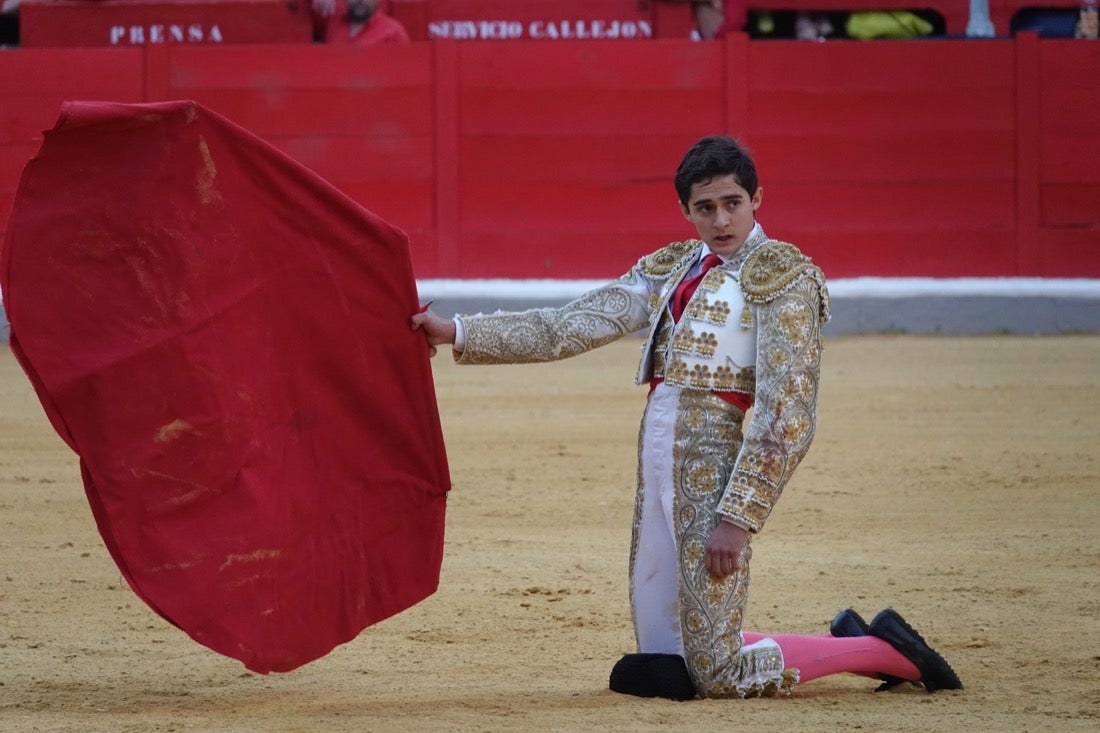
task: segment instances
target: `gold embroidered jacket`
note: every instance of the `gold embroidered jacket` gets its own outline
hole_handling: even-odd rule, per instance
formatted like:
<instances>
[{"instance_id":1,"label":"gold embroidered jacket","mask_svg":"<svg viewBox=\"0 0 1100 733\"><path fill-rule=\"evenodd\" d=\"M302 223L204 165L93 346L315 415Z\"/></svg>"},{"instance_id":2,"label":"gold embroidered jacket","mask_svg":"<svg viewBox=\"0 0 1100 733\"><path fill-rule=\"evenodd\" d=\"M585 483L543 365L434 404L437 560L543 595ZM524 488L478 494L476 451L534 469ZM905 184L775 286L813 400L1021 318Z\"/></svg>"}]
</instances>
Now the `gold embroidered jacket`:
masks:
<instances>
[{"instance_id":1,"label":"gold embroidered jacket","mask_svg":"<svg viewBox=\"0 0 1100 733\"><path fill-rule=\"evenodd\" d=\"M675 288L699 258L703 243L695 240L671 244L646 256L618 280L592 290L562 307L460 317L465 335L464 350L457 360L461 364L492 364L544 362L569 358L648 327L636 381L643 384L658 376L682 388L741 391L755 396L753 416L717 512L756 532L760 530L784 487L810 446L816 422L816 401L820 369L821 327L829 315L828 294L821 271L794 246L767 238L759 227L731 259L710 271L687 305L684 316L673 325L667 306Z\"/></svg>"}]
</instances>

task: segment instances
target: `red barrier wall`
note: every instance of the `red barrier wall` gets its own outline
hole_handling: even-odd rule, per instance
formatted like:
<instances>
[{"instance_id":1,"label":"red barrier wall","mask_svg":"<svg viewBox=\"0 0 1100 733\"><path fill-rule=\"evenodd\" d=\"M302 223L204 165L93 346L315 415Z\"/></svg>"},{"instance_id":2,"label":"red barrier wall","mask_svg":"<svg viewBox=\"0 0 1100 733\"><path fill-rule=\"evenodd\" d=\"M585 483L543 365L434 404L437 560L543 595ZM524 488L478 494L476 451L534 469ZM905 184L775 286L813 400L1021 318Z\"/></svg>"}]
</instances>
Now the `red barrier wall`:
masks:
<instances>
[{"instance_id":1,"label":"red barrier wall","mask_svg":"<svg viewBox=\"0 0 1100 733\"><path fill-rule=\"evenodd\" d=\"M1092 92L1100 67L1100 43L1040 39L1030 34L1009 40L844 43L750 42L741 35L716 44L660 40L508 43L443 41L363 49L316 46L154 46L112 49L13 50L0 53L0 211L6 219L20 171L66 98L142 101L192 98L253 131L319 172L338 187L410 233L419 277L595 278L618 274L651 246L693 234L679 214L670 179L682 151L699 136L720 130L747 140L760 164L765 195L759 217L772 235L797 242L832 276L1001 276L1100 277L1100 111Z\"/></svg>"}]
</instances>

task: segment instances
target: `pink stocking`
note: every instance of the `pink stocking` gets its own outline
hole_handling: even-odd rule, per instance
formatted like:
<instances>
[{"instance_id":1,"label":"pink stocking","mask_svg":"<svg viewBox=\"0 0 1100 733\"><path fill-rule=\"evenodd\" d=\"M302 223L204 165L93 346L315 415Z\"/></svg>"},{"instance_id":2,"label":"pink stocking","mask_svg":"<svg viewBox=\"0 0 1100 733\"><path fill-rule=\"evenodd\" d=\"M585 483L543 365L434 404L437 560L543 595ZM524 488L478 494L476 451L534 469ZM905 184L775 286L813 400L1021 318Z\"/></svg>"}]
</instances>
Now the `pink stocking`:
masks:
<instances>
[{"instance_id":1,"label":"pink stocking","mask_svg":"<svg viewBox=\"0 0 1100 733\"><path fill-rule=\"evenodd\" d=\"M804 682L831 674L845 672L868 676L884 674L910 680L920 680L920 672L911 662L888 643L876 637L849 637L786 635L767 635L754 632L743 632L745 645L767 638L774 639L780 646L786 667L799 669L800 681Z\"/></svg>"}]
</instances>

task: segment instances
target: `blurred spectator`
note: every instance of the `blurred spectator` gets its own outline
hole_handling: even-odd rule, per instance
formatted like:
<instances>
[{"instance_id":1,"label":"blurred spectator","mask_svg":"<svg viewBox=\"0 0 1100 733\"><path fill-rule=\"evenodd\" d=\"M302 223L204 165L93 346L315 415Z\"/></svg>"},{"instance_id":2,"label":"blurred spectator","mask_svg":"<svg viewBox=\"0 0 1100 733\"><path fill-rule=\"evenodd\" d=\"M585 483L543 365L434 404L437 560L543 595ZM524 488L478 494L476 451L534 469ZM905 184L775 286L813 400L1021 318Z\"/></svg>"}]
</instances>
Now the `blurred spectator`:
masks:
<instances>
[{"instance_id":1,"label":"blurred spectator","mask_svg":"<svg viewBox=\"0 0 1100 733\"><path fill-rule=\"evenodd\" d=\"M849 17L845 26L848 37L856 39L894 39L917 38L929 35L933 32L933 26L930 22L914 13L906 11L869 11L865 12L853 12Z\"/></svg>"},{"instance_id":2,"label":"blurred spectator","mask_svg":"<svg viewBox=\"0 0 1100 733\"><path fill-rule=\"evenodd\" d=\"M846 13L802 12L780 11L776 13L767 10L753 12L754 28L749 27L750 14L748 0L666 0L667 2L682 3L691 2L695 24L693 36L696 40L719 39L730 33L748 32L752 37L779 37L818 40L839 36L838 30ZM779 16L783 16L782 28L776 28Z\"/></svg>"},{"instance_id":3,"label":"blurred spectator","mask_svg":"<svg viewBox=\"0 0 1100 733\"><path fill-rule=\"evenodd\" d=\"M17 46L19 38L19 24L18 9L20 0L0 0L0 47L13 46Z\"/></svg>"},{"instance_id":4,"label":"blurred spectator","mask_svg":"<svg viewBox=\"0 0 1100 733\"><path fill-rule=\"evenodd\" d=\"M723 8L723 21L715 35L716 39L722 37L729 33L738 33L746 30L748 19L748 0L719 0Z\"/></svg>"},{"instance_id":5,"label":"blurred spectator","mask_svg":"<svg viewBox=\"0 0 1100 733\"><path fill-rule=\"evenodd\" d=\"M1012 17L1010 25L1010 36L1022 32L1034 32L1045 38L1073 38L1080 18L1078 10L1067 7L1028 7L1019 11Z\"/></svg>"},{"instance_id":6,"label":"blurred spectator","mask_svg":"<svg viewBox=\"0 0 1100 733\"><path fill-rule=\"evenodd\" d=\"M411 41L409 35L400 22L388 15L380 5L381 0L312 0L312 10L315 41L332 44L365 45L384 43L402 43Z\"/></svg>"},{"instance_id":7,"label":"blurred spectator","mask_svg":"<svg viewBox=\"0 0 1100 733\"><path fill-rule=\"evenodd\" d=\"M942 15L934 11L921 10L913 11L859 11L855 12L839 11L764 11L750 12L747 31L751 38L762 39L792 39L819 41L838 39L901 39L926 37L930 35L943 35L945 26Z\"/></svg>"},{"instance_id":8,"label":"blurred spectator","mask_svg":"<svg viewBox=\"0 0 1100 733\"><path fill-rule=\"evenodd\" d=\"M796 17L795 24L795 37L799 40L823 41L834 34L835 29L828 16L822 13L813 13L799 12Z\"/></svg>"},{"instance_id":9,"label":"blurred spectator","mask_svg":"<svg viewBox=\"0 0 1100 733\"><path fill-rule=\"evenodd\" d=\"M733 30L739 30L745 21L745 5L748 0L666 0L666 2L691 5L695 24L691 37L695 40L708 40L720 37L726 33L730 25L731 16L735 19L739 16L741 21Z\"/></svg>"},{"instance_id":10,"label":"blurred spectator","mask_svg":"<svg viewBox=\"0 0 1100 733\"><path fill-rule=\"evenodd\" d=\"M716 38L721 38L730 33L738 33L746 30L748 21L748 0L714 0L713 4L720 8L722 17L721 23L711 37Z\"/></svg>"},{"instance_id":11,"label":"blurred spectator","mask_svg":"<svg viewBox=\"0 0 1100 733\"><path fill-rule=\"evenodd\" d=\"M694 0L691 2L696 24L695 33L699 40L707 40L719 37L725 18L725 0Z\"/></svg>"},{"instance_id":12,"label":"blurred spectator","mask_svg":"<svg viewBox=\"0 0 1100 733\"><path fill-rule=\"evenodd\" d=\"M1100 34L1100 23L1098 23L1098 15L1097 0L1082 0L1082 4L1079 13L1079 18L1075 26L1074 37L1080 39L1097 39Z\"/></svg>"}]
</instances>

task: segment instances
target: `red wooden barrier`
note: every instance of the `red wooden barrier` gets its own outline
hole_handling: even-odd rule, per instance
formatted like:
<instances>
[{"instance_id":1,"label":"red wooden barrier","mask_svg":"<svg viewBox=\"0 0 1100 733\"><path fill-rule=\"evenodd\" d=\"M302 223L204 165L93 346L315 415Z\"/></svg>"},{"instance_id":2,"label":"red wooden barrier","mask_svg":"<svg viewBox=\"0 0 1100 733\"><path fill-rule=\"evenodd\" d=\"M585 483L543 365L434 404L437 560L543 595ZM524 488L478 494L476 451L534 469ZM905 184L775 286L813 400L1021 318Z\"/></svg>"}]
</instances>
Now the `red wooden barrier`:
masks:
<instances>
[{"instance_id":1,"label":"red wooden barrier","mask_svg":"<svg viewBox=\"0 0 1100 733\"><path fill-rule=\"evenodd\" d=\"M1055 271L1078 276L1095 276L1100 267L1100 105L1096 101L1096 79L1100 77L1100 49L1095 41L1048 43L1029 38L1020 49L1016 64L1025 69L1033 64L1039 81L1037 99L1027 99L1033 106L1022 113L1037 118L1035 136L1029 140L1021 136L1021 145L1036 144L1039 150L1034 177L1025 179L1031 196L1038 194L1040 215L1030 238L1027 231L1019 232L1024 246L1021 258L1039 272Z\"/></svg>"},{"instance_id":2,"label":"red wooden barrier","mask_svg":"<svg viewBox=\"0 0 1100 733\"><path fill-rule=\"evenodd\" d=\"M40 147L42 129L51 127L57 119L62 101L75 98L115 100L121 102L140 102L146 99L145 81L146 65L141 48L94 48L96 49L0 50L0 163L0 226L5 226L22 168Z\"/></svg>"},{"instance_id":3,"label":"red wooden barrier","mask_svg":"<svg viewBox=\"0 0 1100 733\"><path fill-rule=\"evenodd\" d=\"M1100 110L1089 95L1100 69L1100 44L1024 37L1014 40L839 43L750 42L742 35L718 43L601 41L488 43L443 41L364 49L317 46L148 46L143 49L21 50L0 52L0 212L7 214L20 170L65 99L159 100L193 98L259 134L322 174L345 192L410 232L420 277L599 278L619 273L647 248L694 233L679 214L670 178L681 153L698 136L722 130L748 141L760 164L765 194L760 218L771 234L797 242L832 276L1100 276Z\"/></svg>"}]
</instances>

